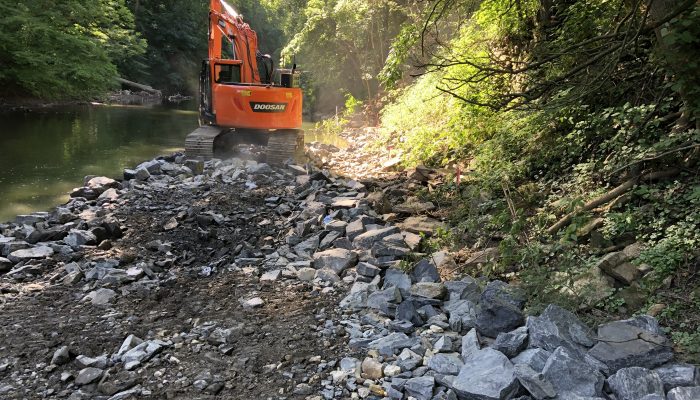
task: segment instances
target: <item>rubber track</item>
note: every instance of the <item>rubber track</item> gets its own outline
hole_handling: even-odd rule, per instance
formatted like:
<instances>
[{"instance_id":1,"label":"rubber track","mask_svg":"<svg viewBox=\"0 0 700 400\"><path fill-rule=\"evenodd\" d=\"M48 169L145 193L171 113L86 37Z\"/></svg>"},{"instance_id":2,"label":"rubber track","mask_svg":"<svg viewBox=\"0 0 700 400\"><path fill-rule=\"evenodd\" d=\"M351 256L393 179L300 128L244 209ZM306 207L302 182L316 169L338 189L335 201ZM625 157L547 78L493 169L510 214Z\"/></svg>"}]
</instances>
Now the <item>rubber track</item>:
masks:
<instances>
[{"instance_id":1,"label":"rubber track","mask_svg":"<svg viewBox=\"0 0 700 400\"><path fill-rule=\"evenodd\" d=\"M284 165L288 160L294 160L296 152L298 148L303 148L303 131L299 130L292 130L288 131L279 131L271 133L268 141L267 150L267 162L269 165L280 166Z\"/></svg>"},{"instance_id":2,"label":"rubber track","mask_svg":"<svg viewBox=\"0 0 700 400\"><path fill-rule=\"evenodd\" d=\"M214 152L214 144L215 138L225 130L219 127L209 126L202 126L189 134L185 140L185 151L188 158L198 158L207 160L213 158Z\"/></svg>"}]
</instances>

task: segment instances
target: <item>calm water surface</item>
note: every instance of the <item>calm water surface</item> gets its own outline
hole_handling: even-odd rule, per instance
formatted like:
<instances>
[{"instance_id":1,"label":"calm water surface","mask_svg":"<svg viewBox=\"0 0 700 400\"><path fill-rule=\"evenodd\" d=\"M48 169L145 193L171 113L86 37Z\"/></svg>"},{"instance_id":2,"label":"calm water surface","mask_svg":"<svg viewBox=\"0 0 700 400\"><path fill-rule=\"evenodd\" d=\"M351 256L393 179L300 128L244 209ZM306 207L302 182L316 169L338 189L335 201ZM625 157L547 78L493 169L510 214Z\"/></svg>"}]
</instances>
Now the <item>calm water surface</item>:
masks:
<instances>
[{"instance_id":1,"label":"calm water surface","mask_svg":"<svg viewBox=\"0 0 700 400\"><path fill-rule=\"evenodd\" d=\"M194 104L185 104L177 108L161 106L85 106L17 113L0 113L0 222L11 220L15 215L45 210L67 201L71 189L82 185L83 177L87 175L101 175L120 178L123 169L160 155L184 149L184 137L198 126ZM305 123L308 134L307 142L317 140L342 146L341 139L315 136L308 130L314 125Z\"/></svg>"}]
</instances>

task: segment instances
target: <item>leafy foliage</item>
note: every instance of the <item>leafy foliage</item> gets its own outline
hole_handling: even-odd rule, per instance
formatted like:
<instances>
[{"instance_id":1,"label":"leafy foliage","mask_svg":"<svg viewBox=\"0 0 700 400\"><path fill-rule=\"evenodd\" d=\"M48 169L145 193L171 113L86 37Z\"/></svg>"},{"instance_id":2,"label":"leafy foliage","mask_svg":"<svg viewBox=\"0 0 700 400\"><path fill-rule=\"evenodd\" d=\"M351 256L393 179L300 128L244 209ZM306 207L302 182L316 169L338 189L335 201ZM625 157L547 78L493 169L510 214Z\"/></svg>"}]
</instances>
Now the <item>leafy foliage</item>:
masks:
<instances>
[{"instance_id":1,"label":"leafy foliage","mask_svg":"<svg viewBox=\"0 0 700 400\"><path fill-rule=\"evenodd\" d=\"M133 31L133 20L123 0L73 0L58 2L45 0L19 1L1 0L0 7L3 15L0 19L0 81L5 95L30 96L52 99L80 99L101 94L114 85L114 78L117 74L116 64L134 55L142 53L146 43Z\"/></svg>"}]
</instances>

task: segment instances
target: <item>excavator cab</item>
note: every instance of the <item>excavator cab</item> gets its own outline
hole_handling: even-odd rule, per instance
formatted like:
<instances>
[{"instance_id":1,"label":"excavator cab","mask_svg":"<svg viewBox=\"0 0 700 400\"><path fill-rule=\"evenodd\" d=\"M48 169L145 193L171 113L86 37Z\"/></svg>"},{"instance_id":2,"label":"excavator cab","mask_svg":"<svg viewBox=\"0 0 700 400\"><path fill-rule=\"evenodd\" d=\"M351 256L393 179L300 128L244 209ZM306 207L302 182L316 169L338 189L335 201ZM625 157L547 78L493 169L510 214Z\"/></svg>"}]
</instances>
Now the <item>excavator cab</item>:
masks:
<instances>
[{"instance_id":1,"label":"excavator cab","mask_svg":"<svg viewBox=\"0 0 700 400\"><path fill-rule=\"evenodd\" d=\"M203 61L200 73L200 128L191 133L186 140L186 152L189 157L212 158L218 144L237 142L237 138L258 136L253 142L267 143L267 161L271 164L281 164L293 156L299 145L303 146L302 115L302 92L298 85L298 72L295 67L290 70L278 70L279 81L271 57L258 51L256 34L235 10L223 0L211 0L209 18L209 57Z\"/></svg>"}]
</instances>

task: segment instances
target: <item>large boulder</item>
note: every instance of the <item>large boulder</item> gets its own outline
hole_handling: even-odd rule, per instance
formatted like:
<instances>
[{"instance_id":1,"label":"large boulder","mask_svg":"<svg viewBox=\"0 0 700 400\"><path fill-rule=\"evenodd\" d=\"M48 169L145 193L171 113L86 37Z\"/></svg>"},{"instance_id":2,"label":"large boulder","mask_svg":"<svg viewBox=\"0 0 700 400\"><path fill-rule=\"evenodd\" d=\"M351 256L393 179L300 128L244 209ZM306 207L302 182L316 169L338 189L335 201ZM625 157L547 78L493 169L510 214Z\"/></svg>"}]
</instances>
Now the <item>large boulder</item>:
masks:
<instances>
[{"instance_id":1,"label":"large boulder","mask_svg":"<svg viewBox=\"0 0 700 400\"><path fill-rule=\"evenodd\" d=\"M357 254L351 251L344 249L336 249L338 248L315 253L313 256L313 264L316 269L328 268L340 275L344 270L353 266L357 263Z\"/></svg>"},{"instance_id":2,"label":"large boulder","mask_svg":"<svg viewBox=\"0 0 700 400\"><path fill-rule=\"evenodd\" d=\"M598 343L588 352L591 356L600 361L608 367L611 374L624 367L638 366L652 369L665 363L673 358L673 352L669 342L658 327L658 323L653 318L646 316L620 321L616 321L598 326Z\"/></svg>"},{"instance_id":3,"label":"large boulder","mask_svg":"<svg viewBox=\"0 0 700 400\"><path fill-rule=\"evenodd\" d=\"M465 361L465 365L461 369L459 374L454 380L452 389L460 396L467 399L492 400L510 399L519 390L519 384L515 375L514 366L506 356L495 350L487 348L472 353Z\"/></svg>"},{"instance_id":4,"label":"large boulder","mask_svg":"<svg viewBox=\"0 0 700 400\"><path fill-rule=\"evenodd\" d=\"M524 324L525 320L523 309L525 302L525 296L521 291L501 281L492 281L486 287L481 295L480 300L476 313L476 326L480 333L486 336L496 338L499 333L510 331Z\"/></svg>"},{"instance_id":5,"label":"large boulder","mask_svg":"<svg viewBox=\"0 0 700 400\"><path fill-rule=\"evenodd\" d=\"M564 346L573 349L586 350L595 344L590 328L585 325L572 313L556 305L550 304L539 317L528 317L527 321L527 325L529 333L529 347L536 347L544 349L548 351L553 351L558 347Z\"/></svg>"},{"instance_id":6,"label":"large boulder","mask_svg":"<svg viewBox=\"0 0 700 400\"><path fill-rule=\"evenodd\" d=\"M542 371L543 376L553 385L558 396L563 399L574 398L575 396L586 397L601 397L604 380L604 376L596 369L580 359L578 354L571 350L564 347L558 347L551 355L547 361Z\"/></svg>"},{"instance_id":7,"label":"large boulder","mask_svg":"<svg viewBox=\"0 0 700 400\"><path fill-rule=\"evenodd\" d=\"M662 381L660 377L657 373L641 367L632 367L628 368L623 368L619 370L613 375L608 378L608 385L613 394L615 394L617 400L636 400L648 395L659 395L662 399L665 393Z\"/></svg>"}]
</instances>

